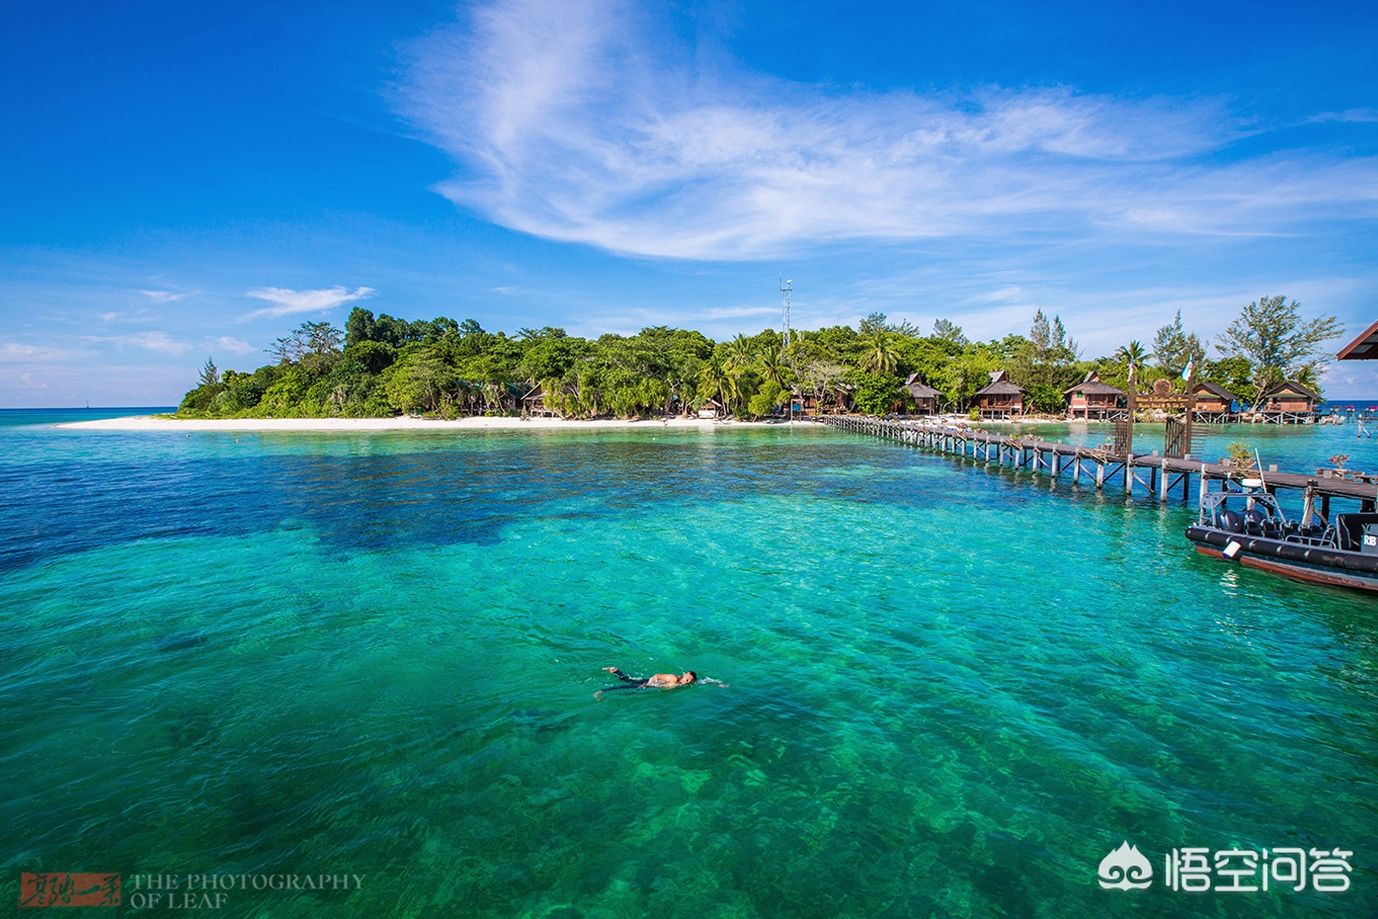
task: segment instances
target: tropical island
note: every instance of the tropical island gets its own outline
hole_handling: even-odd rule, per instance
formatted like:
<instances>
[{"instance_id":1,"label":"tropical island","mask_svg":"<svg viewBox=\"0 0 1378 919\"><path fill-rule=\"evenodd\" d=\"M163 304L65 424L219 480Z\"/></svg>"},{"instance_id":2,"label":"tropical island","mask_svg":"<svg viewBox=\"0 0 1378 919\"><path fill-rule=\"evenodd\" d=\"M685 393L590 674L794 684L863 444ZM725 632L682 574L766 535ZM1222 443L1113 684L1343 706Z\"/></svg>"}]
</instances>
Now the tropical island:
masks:
<instances>
[{"instance_id":1,"label":"tropical island","mask_svg":"<svg viewBox=\"0 0 1378 919\"><path fill-rule=\"evenodd\" d=\"M1089 420L1085 399L1115 408L1114 396L1132 385L1165 393L1185 390L1184 376L1256 407L1282 389L1321 397L1320 374L1328 358L1320 345L1342 331L1330 315L1303 320L1299 304L1277 295L1249 303L1215 343L1215 359L1207 356L1207 342L1183 327L1180 311L1157 331L1150 349L1136 339L1108 355L1086 360L1058 317L1035 312L1028 334L974 342L954 323L940 318L927 335L907 322L895 323L875 312L857 325L791 332L787 340L774 328L717 342L697 331L659 327L589 339L569 335L561 328L520 329L514 334L485 331L476 320L405 320L355 307L341 331L328 322L306 322L267 349L273 360L251 372L219 370L211 357L176 412L178 419L381 418L409 415L454 419L469 416L553 415L564 419L682 417L697 415L755 420L784 414L853 411L868 414L958 412L996 418L1003 404L991 394L1018 392L1019 413L1067 417L1076 396Z\"/></svg>"}]
</instances>

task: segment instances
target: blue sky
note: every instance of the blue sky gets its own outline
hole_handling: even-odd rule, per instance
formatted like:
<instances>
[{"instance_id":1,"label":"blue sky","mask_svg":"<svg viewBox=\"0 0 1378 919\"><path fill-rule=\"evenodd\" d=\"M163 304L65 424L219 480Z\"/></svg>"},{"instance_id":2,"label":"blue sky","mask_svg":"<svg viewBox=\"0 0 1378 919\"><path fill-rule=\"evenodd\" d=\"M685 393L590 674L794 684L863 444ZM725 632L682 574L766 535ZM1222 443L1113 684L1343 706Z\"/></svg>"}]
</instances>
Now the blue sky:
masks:
<instances>
[{"instance_id":1,"label":"blue sky","mask_svg":"<svg viewBox=\"0 0 1378 919\"><path fill-rule=\"evenodd\" d=\"M208 354L223 368L252 369L269 342L303 320L343 319L354 304L407 317L474 318L491 330L558 324L585 336L669 323L722 336L779 324L778 276L793 278L796 327L851 323L875 309L926 326L945 316L979 339L1026 331L1035 309L1058 314L1091 357L1133 338L1146 340L1180 308L1186 327L1214 337L1250 299L1282 293L1359 331L1378 316L1378 14L1372 4L850 3L642 3L516 0L473 4L50 3L8 8L0 39L1 113L7 126L0 163L0 406L175 403ZM1325 379L1334 398L1378 396L1378 368L1348 363Z\"/></svg>"}]
</instances>

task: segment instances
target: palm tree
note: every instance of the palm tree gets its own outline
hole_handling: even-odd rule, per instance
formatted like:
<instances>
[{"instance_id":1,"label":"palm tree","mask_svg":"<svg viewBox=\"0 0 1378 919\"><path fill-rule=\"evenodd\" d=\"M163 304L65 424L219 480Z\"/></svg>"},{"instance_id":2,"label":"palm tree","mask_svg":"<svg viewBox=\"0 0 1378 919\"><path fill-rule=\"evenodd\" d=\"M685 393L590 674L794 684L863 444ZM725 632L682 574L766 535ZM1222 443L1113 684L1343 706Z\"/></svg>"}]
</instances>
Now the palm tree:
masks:
<instances>
[{"instance_id":1,"label":"palm tree","mask_svg":"<svg viewBox=\"0 0 1378 919\"><path fill-rule=\"evenodd\" d=\"M878 330L872 334L862 355L861 368L866 371L876 373L889 373L894 371L898 362L897 354L891 346L889 334L883 330Z\"/></svg>"},{"instance_id":2,"label":"palm tree","mask_svg":"<svg viewBox=\"0 0 1378 919\"><path fill-rule=\"evenodd\" d=\"M729 371L740 373L751 366L755 361L757 349L752 341L743 334L739 333L733 340L727 343L724 348L724 367Z\"/></svg>"},{"instance_id":3,"label":"palm tree","mask_svg":"<svg viewBox=\"0 0 1378 919\"><path fill-rule=\"evenodd\" d=\"M757 366L764 381L774 382L784 388L787 368L784 362L784 356L780 348L774 344L763 349L759 352Z\"/></svg>"},{"instance_id":4,"label":"palm tree","mask_svg":"<svg viewBox=\"0 0 1378 919\"><path fill-rule=\"evenodd\" d=\"M1136 365L1140 365L1147 360L1150 354L1138 340L1132 340L1126 345L1122 345L1112 356L1115 360L1126 363L1132 362Z\"/></svg>"},{"instance_id":5,"label":"palm tree","mask_svg":"<svg viewBox=\"0 0 1378 919\"><path fill-rule=\"evenodd\" d=\"M729 408L728 392L736 388L736 382L733 376L727 369L723 360L714 355L701 367L698 374L700 395L706 398L715 398L719 400L725 409Z\"/></svg>"}]
</instances>

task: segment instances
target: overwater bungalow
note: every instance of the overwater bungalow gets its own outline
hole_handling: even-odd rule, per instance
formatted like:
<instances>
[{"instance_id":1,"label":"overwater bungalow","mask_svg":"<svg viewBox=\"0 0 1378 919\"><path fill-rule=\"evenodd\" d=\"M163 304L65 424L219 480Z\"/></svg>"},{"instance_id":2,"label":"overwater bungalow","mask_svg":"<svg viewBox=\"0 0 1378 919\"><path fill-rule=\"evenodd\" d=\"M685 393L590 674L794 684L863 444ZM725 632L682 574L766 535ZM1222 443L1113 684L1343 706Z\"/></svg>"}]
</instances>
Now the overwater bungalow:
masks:
<instances>
[{"instance_id":1,"label":"overwater bungalow","mask_svg":"<svg viewBox=\"0 0 1378 919\"><path fill-rule=\"evenodd\" d=\"M1262 414L1266 420L1272 420L1282 423L1291 423L1304 422L1314 416L1315 404L1321 397L1296 381L1289 380L1274 387L1264 393L1254 411Z\"/></svg>"},{"instance_id":2,"label":"overwater bungalow","mask_svg":"<svg viewBox=\"0 0 1378 919\"><path fill-rule=\"evenodd\" d=\"M939 391L923 382L919 378L919 374L915 373L910 375L905 382L905 387L913 398L915 406L915 414L924 415L936 414L941 396Z\"/></svg>"},{"instance_id":3,"label":"overwater bungalow","mask_svg":"<svg viewBox=\"0 0 1378 919\"><path fill-rule=\"evenodd\" d=\"M1028 391L1009 381L1005 370L990 372L990 383L975 394L975 402L981 417L991 419L1007 419L1023 417L1023 395Z\"/></svg>"},{"instance_id":4,"label":"overwater bungalow","mask_svg":"<svg viewBox=\"0 0 1378 919\"><path fill-rule=\"evenodd\" d=\"M1102 382L1095 370L1090 370L1082 382L1065 390L1063 394L1069 418L1089 420L1114 420L1126 418L1128 414L1127 394L1112 385Z\"/></svg>"},{"instance_id":5,"label":"overwater bungalow","mask_svg":"<svg viewBox=\"0 0 1378 919\"><path fill-rule=\"evenodd\" d=\"M1228 422L1237 410L1237 404L1242 400L1217 383L1206 381L1197 381L1190 390L1195 399L1195 420L1212 423Z\"/></svg>"}]
</instances>

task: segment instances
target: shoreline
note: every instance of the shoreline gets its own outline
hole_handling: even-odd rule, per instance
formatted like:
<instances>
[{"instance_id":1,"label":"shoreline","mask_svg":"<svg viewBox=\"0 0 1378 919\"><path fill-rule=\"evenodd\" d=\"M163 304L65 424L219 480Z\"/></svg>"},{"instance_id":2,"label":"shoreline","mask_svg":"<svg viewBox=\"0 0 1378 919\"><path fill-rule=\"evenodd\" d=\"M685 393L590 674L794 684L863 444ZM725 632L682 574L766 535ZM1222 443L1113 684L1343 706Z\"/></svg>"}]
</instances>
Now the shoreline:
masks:
<instances>
[{"instance_id":1,"label":"shoreline","mask_svg":"<svg viewBox=\"0 0 1378 919\"><path fill-rule=\"evenodd\" d=\"M644 430L679 429L756 428L787 427L811 423L803 420L761 421L715 420L694 418L642 419L633 420L613 419L571 420L545 417L529 418L506 416L473 416L452 420L428 419L406 416L383 418L281 418L241 419L179 419L142 415L54 424L54 428L92 430L136 431L309 432L355 432L427 430L435 431L636 429Z\"/></svg>"}]
</instances>

